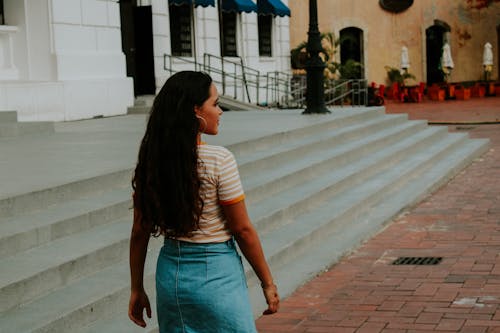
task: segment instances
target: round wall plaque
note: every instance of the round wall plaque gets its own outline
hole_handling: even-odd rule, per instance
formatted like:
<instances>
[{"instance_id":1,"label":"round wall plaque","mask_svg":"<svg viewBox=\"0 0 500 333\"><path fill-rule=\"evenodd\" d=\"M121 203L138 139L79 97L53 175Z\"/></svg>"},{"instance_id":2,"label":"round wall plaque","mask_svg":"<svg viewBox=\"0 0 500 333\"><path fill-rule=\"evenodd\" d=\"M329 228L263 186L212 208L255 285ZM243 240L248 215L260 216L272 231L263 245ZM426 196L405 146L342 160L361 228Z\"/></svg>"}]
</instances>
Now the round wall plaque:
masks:
<instances>
[{"instance_id":1,"label":"round wall plaque","mask_svg":"<svg viewBox=\"0 0 500 333\"><path fill-rule=\"evenodd\" d=\"M402 12L406 10L413 4L413 0L380 0L379 3L382 8L386 10L394 13L398 13Z\"/></svg>"}]
</instances>

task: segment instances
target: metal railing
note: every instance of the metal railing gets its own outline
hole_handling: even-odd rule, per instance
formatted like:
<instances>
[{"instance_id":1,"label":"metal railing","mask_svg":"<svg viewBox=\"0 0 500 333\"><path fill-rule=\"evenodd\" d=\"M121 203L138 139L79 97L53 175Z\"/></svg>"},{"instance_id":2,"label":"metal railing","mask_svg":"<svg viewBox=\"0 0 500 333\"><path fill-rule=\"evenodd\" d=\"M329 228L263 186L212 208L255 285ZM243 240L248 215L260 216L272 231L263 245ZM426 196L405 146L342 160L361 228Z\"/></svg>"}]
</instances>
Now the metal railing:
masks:
<instances>
[{"instance_id":1,"label":"metal railing","mask_svg":"<svg viewBox=\"0 0 500 333\"><path fill-rule=\"evenodd\" d=\"M234 57L240 60L238 61L229 60L226 58L206 53L203 56L204 71L205 71L214 78L214 80L222 85L222 94L226 95L227 91L232 89L233 97L238 100L245 99L245 94L248 103L253 103L252 100L254 98L255 104L258 104L259 98L261 73L259 71L244 65L242 57Z\"/></svg>"},{"instance_id":2,"label":"metal railing","mask_svg":"<svg viewBox=\"0 0 500 333\"><path fill-rule=\"evenodd\" d=\"M263 75L259 71L244 65L242 57L236 57L237 61L206 53L203 56L203 63L199 63L188 58L164 54L164 69L172 74L178 71L189 69L206 71L222 89L222 95L231 95L236 100L264 106L282 108L303 108L306 104L306 75L295 75L278 71L269 72ZM329 106L338 105L367 105L367 80L326 80L325 85L325 104Z\"/></svg>"},{"instance_id":3,"label":"metal railing","mask_svg":"<svg viewBox=\"0 0 500 333\"><path fill-rule=\"evenodd\" d=\"M203 70L204 65L193 60L192 61L190 57L172 56L173 55L164 54L164 70L165 70L169 71L170 75L171 75L178 71L173 69L175 65L177 65L181 64L181 66L186 64L190 66L193 65L193 70L196 71ZM182 68L183 71L186 68ZM167 65L168 62L168 67Z\"/></svg>"},{"instance_id":4,"label":"metal railing","mask_svg":"<svg viewBox=\"0 0 500 333\"><path fill-rule=\"evenodd\" d=\"M358 79L358 80L350 79L352 80L325 80L325 104L331 106L338 105L365 106L368 102L368 93L367 80Z\"/></svg>"}]
</instances>

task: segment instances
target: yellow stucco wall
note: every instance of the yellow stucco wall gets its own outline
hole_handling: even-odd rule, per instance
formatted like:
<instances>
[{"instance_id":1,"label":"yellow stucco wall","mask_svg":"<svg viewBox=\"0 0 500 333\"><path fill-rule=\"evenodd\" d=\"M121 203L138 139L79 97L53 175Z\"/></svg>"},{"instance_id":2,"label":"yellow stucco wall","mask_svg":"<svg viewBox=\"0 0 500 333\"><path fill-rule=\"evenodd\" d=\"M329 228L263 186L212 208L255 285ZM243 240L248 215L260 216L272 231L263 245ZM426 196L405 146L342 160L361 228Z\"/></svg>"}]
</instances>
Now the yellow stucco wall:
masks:
<instances>
[{"instance_id":1,"label":"yellow stucco wall","mask_svg":"<svg viewBox=\"0 0 500 333\"><path fill-rule=\"evenodd\" d=\"M401 46L408 47L411 65L410 72L416 76L418 81L426 81L426 29L434 24L435 19L446 22L451 28L449 36L452 55L455 67L449 80L454 82L478 80L482 78L483 73L482 60L484 43L489 42L493 45L494 63L491 79L498 79L499 75L498 37L497 28L500 24L500 3L494 3L488 8L479 10L467 8L466 0L415 0L412 6L404 12L397 14L390 13L380 8L378 0L317 0L319 28L321 32L334 32L338 38L340 29L353 26L363 30L364 38L364 53L365 77L370 81L381 83L385 82L387 77L384 66L400 67ZM302 41L306 40L309 20L309 0L288 0L292 15L290 21L290 39L292 48Z\"/></svg>"}]
</instances>

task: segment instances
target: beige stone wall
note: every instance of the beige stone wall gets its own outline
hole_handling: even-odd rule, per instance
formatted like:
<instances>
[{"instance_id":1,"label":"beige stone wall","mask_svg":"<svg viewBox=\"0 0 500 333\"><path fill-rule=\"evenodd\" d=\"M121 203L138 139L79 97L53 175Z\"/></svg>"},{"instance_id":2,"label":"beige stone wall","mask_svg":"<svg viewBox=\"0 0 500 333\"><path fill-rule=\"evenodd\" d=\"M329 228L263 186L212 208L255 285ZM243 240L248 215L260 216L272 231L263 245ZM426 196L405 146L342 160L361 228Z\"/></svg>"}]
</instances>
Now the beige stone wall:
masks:
<instances>
[{"instance_id":1,"label":"beige stone wall","mask_svg":"<svg viewBox=\"0 0 500 333\"><path fill-rule=\"evenodd\" d=\"M484 43L489 42L493 45L494 63L492 78L498 80L499 66L497 27L500 23L500 3L494 3L488 8L480 10L467 9L466 0L415 0L412 6L403 13L393 14L382 9L377 0L318 0L318 12L319 28L321 32L333 31L338 38L340 29L352 26L362 29L364 34L364 53L365 75L368 80L382 83L386 81L385 65L399 68L401 48L407 46L411 64L410 72L416 75L418 81L426 81L426 29L434 24L434 20L445 21L452 29L449 35L452 54L455 65L450 80L454 82L477 80L482 79L482 57ZM309 20L309 0L288 0L292 15L290 21L290 44L292 48L302 41L306 40Z\"/></svg>"}]
</instances>

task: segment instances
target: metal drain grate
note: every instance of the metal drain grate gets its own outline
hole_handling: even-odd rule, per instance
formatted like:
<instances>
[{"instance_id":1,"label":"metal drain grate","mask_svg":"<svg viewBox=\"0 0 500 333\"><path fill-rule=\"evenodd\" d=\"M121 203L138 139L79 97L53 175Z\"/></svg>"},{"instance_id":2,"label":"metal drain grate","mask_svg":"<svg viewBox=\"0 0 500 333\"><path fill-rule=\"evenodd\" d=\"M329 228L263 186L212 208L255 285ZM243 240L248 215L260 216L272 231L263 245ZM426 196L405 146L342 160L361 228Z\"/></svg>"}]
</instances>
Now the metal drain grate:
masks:
<instances>
[{"instance_id":1,"label":"metal drain grate","mask_svg":"<svg viewBox=\"0 0 500 333\"><path fill-rule=\"evenodd\" d=\"M442 260L442 257L399 257L399 258L395 260L392 264L393 265L435 265L439 264Z\"/></svg>"}]
</instances>

